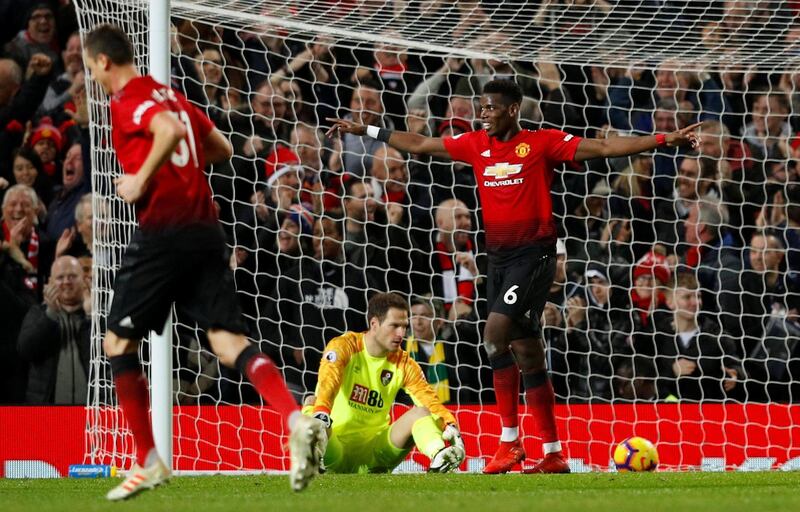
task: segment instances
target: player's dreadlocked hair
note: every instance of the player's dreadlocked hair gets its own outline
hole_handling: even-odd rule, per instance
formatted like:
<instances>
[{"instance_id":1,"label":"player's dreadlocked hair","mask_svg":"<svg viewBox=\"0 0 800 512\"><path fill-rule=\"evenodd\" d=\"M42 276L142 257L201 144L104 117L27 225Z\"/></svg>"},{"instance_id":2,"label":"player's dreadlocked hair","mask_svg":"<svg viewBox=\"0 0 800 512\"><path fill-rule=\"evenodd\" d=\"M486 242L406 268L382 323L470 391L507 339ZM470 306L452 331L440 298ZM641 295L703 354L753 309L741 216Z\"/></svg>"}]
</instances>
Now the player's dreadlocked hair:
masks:
<instances>
[{"instance_id":1,"label":"player's dreadlocked hair","mask_svg":"<svg viewBox=\"0 0 800 512\"><path fill-rule=\"evenodd\" d=\"M491 80L484 85L483 90L483 94L500 94L504 103L508 105L515 103L521 104L523 97L522 90L517 83L511 80Z\"/></svg>"},{"instance_id":2,"label":"player's dreadlocked hair","mask_svg":"<svg viewBox=\"0 0 800 512\"><path fill-rule=\"evenodd\" d=\"M386 317L390 308L399 309L408 312L408 303L398 293L380 293L373 296L369 301L368 305L367 318L369 322L375 316L381 324Z\"/></svg>"},{"instance_id":3,"label":"player's dreadlocked hair","mask_svg":"<svg viewBox=\"0 0 800 512\"><path fill-rule=\"evenodd\" d=\"M84 46L90 57L94 58L101 53L107 56L112 63L116 65L122 65L132 63L134 56L133 48L130 40L124 31L114 25L104 24L95 28L85 37Z\"/></svg>"}]
</instances>

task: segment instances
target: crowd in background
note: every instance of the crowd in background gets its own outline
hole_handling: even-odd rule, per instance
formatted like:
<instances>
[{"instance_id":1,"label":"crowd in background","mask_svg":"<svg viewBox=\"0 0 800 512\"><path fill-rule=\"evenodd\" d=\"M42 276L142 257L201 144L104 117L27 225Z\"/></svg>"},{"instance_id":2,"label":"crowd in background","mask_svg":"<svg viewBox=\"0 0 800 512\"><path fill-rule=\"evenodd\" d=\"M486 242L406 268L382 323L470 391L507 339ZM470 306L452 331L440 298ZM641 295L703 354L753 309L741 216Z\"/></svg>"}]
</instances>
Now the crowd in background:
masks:
<instances>
[{"instance_id":1,"label":"crowd in background","mask_svg":"<svg viewBox=\"0 0 800 512\"><path fill-rule=\"evenodd\" d=\"M231 249L230 262L252 339L279 364L298 398L312 391L324 343L345 331L366 329L366 302L373 293L395 290L409 299L412 315L407 347L445 403L493 401L490 370L480 342L485 308L485 259L475 175L467 165L397 151L372 138L324 138L325 118L343 116L367 124L437 136L454 136L477 128L476 100L484 83L494 78L513 78L523 89L522 124L527 128L549 127L588 137L670 132L702 120L700 147L693 151L660 148L653 153L560 168L552 192L559 224L558 269L542 319L549 366L559 400L570 402L640 400L709 400L796 401L800 390L800 294L800 73L760 73L749 70L682 70L679 62L666 60L648 68L627 69L438 57L387 44L370 45L255 27L240 32L175 18L171 85L201 107L234 144L234 159L209 170L209 179ZM24 2L16 29L2 33L0 67L0 183L3 236L0 269L0 403L84 403L87 392L90 338L93 216L108 215L115 200L92 196L86 80L74 11L70 3ZM205 356L202 334L179 324L176 399L186 403L257 401L238 375ZM544 1L536 15L539 25L546 21L562 3ZM726 24L726 17L708 22L708 30Z\"/></svg>"}]
</instances>

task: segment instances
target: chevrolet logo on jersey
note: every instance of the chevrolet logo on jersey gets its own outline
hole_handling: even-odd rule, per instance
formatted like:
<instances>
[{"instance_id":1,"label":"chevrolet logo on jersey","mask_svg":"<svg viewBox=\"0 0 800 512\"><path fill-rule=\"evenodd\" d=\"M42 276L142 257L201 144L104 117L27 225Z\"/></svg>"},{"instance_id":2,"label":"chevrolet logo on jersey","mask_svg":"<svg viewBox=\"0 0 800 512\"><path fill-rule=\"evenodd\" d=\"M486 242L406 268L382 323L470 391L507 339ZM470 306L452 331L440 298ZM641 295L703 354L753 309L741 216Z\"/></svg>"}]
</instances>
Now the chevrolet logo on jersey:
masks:
<instances>
[{"instance_id":1,"label":"chevrolet logo on jersey","mask_svg":"<svg viewBox=\"0 0 800 512\"><path fill-rule=\"evenodd\" d=\"M484 176L489 176L497 179L501 179L514 174L521 172L522 168L522 164L510 164L506 162L503 162L485 167Z\"/></svg>"}]
</instances>

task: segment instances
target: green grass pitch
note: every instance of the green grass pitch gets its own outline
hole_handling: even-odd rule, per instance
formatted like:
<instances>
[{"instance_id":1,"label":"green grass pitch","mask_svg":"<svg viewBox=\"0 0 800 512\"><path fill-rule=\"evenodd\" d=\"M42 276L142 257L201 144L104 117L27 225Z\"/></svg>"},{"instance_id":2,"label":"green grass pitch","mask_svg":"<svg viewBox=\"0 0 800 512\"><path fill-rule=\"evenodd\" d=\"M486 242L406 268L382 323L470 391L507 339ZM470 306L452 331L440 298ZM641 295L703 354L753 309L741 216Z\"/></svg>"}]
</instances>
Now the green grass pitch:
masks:
<instances>
[{"instance_id":1,"label":"green grass pitch","mask_svg":"<svg viewBox=\"0 0 800 512\"><path fill-rule=\"evenodd\" d=\"M441 475L324 475L313 482L308 490L298 495L290 492L287 476L242 476L175 477L166 485L122 503L108 503L103 494L118 480L100 479L16 480L0 479L0 511L120 511L135 510L159 512L265 511L384 512L399 510L419 512L428 511L488 512L525 511L602 511L671 512L694 511L756 512L800 510L800 472L759 472L755 473L695 473L520 475L489 476L469 474Z\"/></svg>"}]
</instances>

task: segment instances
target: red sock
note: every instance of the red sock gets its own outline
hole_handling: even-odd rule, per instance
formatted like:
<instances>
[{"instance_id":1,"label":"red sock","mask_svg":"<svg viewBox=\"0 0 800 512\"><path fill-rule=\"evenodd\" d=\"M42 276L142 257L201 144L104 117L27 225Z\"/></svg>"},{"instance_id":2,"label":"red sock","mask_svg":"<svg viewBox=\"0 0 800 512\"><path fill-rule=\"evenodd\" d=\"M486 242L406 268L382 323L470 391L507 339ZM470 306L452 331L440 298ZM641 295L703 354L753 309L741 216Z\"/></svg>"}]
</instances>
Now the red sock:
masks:
<instances>
[{"instance_id":1,"label":"red sock","mask_svg":"<svg viewBox=\"0 0 800 512\"><path fill-rule=\"evenodd\" d=\"M144 467L148 453L155 447L154 443L149 412L149 394L147 378L140 370L123 372L113 375L119 404L121 408L134 437L136 448L136 458L139 465Z\"/></svg>"},{"instance_id":2,"label":"red sock","mask_svg":"<svg viewBox=\"0 0 800 512\"><path fill-rule=\"evenodd\" d=\"M246 376L256 389L264 400L277 409L286 422L291 413L300 409L291 393L288 389L282 376L270 358L259 352L257 348L251 345L257 353L249 353L249 358L243 353L245 358L244 365L244 372Z\"/></svg>"},{"instance_id":3,"label":"red sock","mask_svg":"<svg viewBox=\"0 0 800 512\"><path fill-rule=\"evenodd\" d=\"M493 364L493 381L498 409L503 427L513 428L518 426L518 415L520 372L516 363L511 356L511 364L498 368L496 364Z\"/></svg>"},{"instance_id":4,"label":"red sock","mask_svg":"<svg viewBox=\"0 0 800 512\"><path fill-rule=\"evenodd\" d=\"M550 443L558 441L558 436L554 411L555 396L551 381L547 377L546 372L542 372L535 374L525 374L523 377L526 389L525 391L527 404L533 411L538 433L543 443Z\"/></svg>"}]
</instances>

